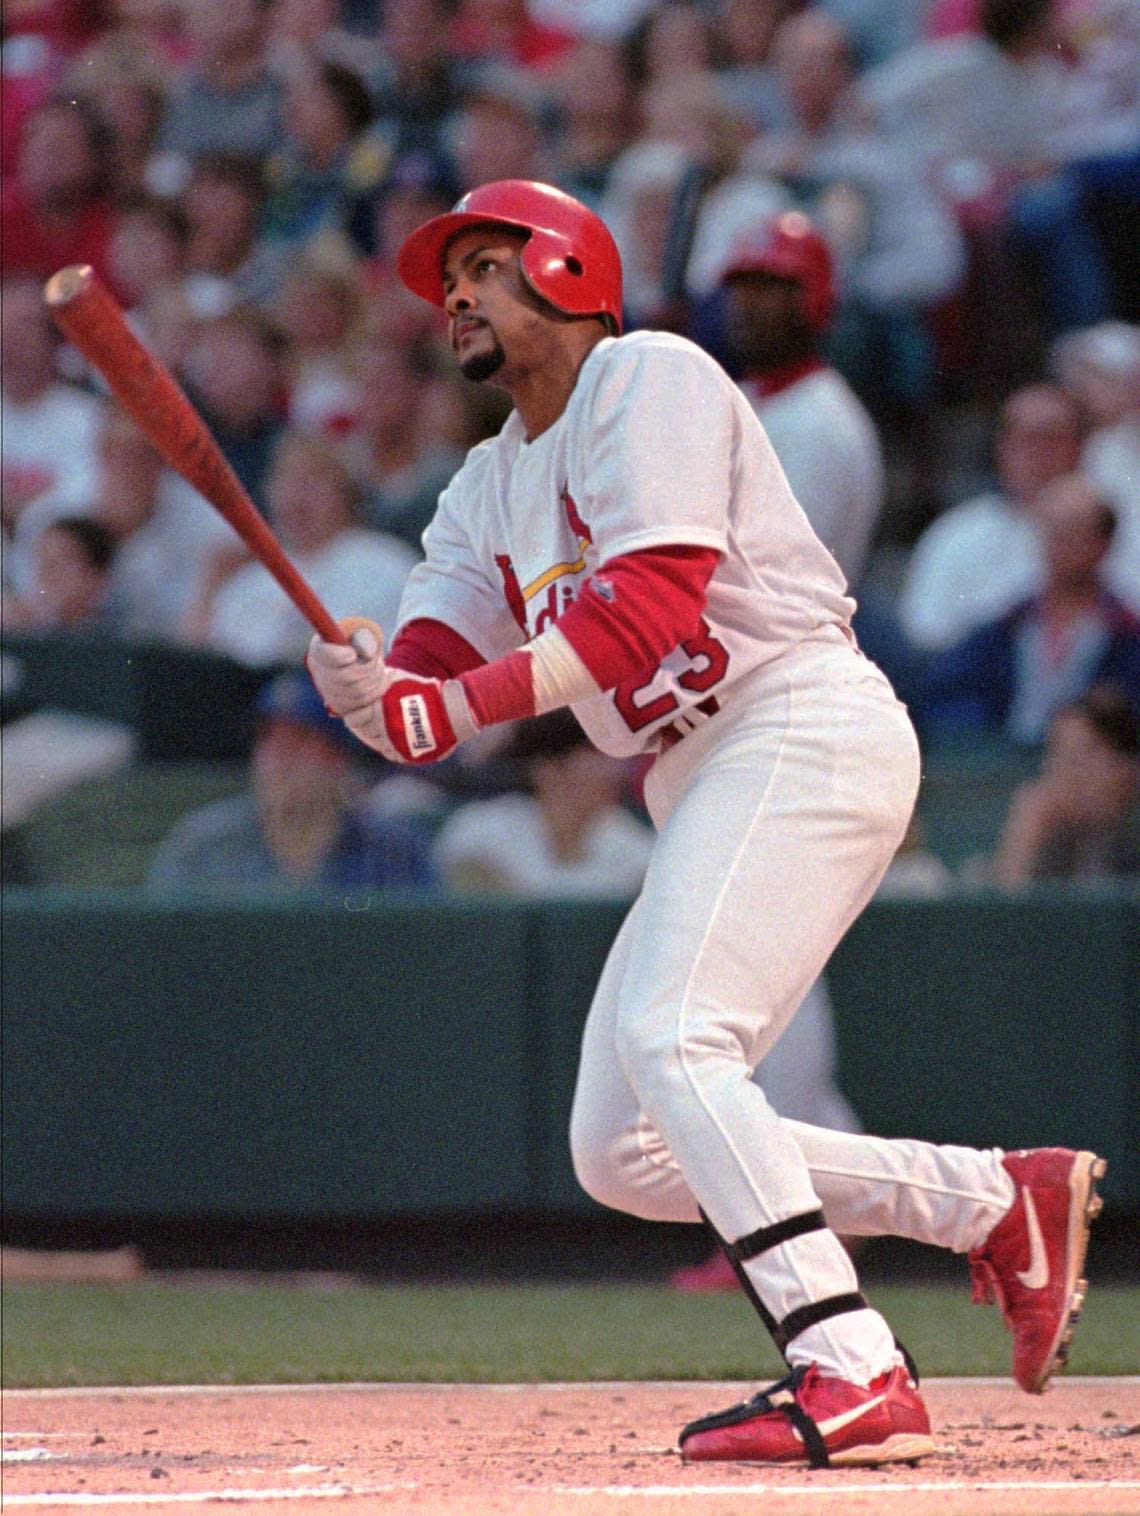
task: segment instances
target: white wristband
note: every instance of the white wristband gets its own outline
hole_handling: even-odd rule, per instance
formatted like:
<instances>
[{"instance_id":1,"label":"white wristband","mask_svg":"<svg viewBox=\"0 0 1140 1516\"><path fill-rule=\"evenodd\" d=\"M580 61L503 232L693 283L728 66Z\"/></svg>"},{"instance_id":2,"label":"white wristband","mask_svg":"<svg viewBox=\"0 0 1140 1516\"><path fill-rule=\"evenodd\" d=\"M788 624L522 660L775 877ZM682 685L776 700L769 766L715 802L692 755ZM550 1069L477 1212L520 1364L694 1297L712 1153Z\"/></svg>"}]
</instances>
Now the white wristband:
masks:
<instances>
[{"instance_id":1,"label":"white wristband","mask_svg":"<svg viewBox=\"0 0 1140 1516\"><path fill-rule=\"evenodd\" d=\"M559 628L552 626L529 643L524 650L530 654L536 716L600 693L600 687L572 645Z\"/></svg>"}]
</instances>

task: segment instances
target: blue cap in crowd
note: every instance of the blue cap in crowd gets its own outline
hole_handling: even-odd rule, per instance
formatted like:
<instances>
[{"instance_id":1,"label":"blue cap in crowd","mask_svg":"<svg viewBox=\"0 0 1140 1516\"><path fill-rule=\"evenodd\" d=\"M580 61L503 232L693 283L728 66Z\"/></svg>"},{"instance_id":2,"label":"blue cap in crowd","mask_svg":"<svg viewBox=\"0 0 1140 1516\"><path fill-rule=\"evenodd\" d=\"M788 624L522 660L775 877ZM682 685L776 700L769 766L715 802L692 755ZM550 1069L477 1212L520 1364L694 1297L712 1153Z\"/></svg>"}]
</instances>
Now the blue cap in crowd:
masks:
<instances>
[{"instance_id":1,"label":"blue cap in crowd","mask_svg":"<svg viewBox=\"0 0 1140 1516\"><path fill-rule=\"evenodd\" d=\"M284 671L272 677L259 691L253 707L256 722L274 718L288 720L321 732L345 751L359 755L360 744L339 717L330 714L307 672L298 669Z\"/></svg>"}]
</instances>

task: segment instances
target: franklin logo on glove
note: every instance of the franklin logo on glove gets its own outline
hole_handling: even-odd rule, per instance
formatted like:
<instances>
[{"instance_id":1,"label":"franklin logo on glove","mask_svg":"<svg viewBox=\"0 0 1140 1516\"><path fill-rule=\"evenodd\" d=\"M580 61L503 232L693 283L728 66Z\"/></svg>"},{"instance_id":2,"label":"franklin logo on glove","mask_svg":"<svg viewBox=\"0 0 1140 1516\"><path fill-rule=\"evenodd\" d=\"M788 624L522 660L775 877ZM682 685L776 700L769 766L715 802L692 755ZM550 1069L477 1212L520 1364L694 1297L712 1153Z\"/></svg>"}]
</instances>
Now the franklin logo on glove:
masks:
<instances>
[{"instance_id":1,"label":"franklin logo on glove","mask_svg":"<svg viewBox=\"0 0 1140 1516\"><path fill-rule=\"evenodd\" d=\"M421 694L406 695L400 699L400 708L409 752L414 756L419 756L433 751L437 744L428 713L426 702Z\"/></svg>"}]
</instances>

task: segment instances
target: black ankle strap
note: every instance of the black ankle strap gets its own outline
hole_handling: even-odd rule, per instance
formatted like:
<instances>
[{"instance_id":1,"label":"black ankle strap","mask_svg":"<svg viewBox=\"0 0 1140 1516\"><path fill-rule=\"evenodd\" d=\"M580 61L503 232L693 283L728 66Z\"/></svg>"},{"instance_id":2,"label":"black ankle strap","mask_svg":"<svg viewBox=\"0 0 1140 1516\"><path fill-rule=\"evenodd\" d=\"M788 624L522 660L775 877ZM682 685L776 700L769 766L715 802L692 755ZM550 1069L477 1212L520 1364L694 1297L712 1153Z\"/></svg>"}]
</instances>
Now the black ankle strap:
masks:
<instances>
[{"instance_id":1,"label":"black ankle strap","mask_svg":"<svg viewBox=\"0 0 1140 1516\"><path fill-rule=\"evenodd\" d=\"M810 1467L816 1469L830 1467L830 1461L823 1436L816 1422L808 1414L797 1401L793 1400L789 1403L781 1404L778 1408L788 1419L802 1438Z\"/></svg>"},{"instance_id":2,"label":"black ankle strap","mask_svg":"<svg viewBox=\"0 0 1140 1516\"><path fill-rule=\"evenodd\" d=\"M826 1229L822 1208L795 1216L760 1229L732 1243L722 1244L731 1258L743 1262L754 1258L799 1236Z\"/></svg>"},{"instance_id":3,"label":"black ankle strap","mask_svg":"<svg viewBox=\"0 0 1140 1516\"><path fill-rule=\"evenodd\" d=\"M742 1288L784 1357L789 1342L808 1328L834 1316L868 1307L862 1293L852 1292L838 1295L797 1308L779 1322L767 1309L743 1266L743 1260L749 1260L793 1237L825 1228L822 1209L793 1217L748 1235L732 1244L720 1237L703 1211L702 1216L730 1262Z\"/></svg>"},{"instance_id":4,"label":"black ankle strap","mask_svg":"<svg viewBox=\"0 0 1140 1516\"><path fill-rule=\"evenodd\" d=\"M811 1468L827 1468L830 1463L824 1439L815 1420L804 1410L795 1397L807 1370L801 1365L784 1378L749 1400L691 1422L682 1429L678 1440L683 1453L685 1440L695 1434L736 1425L773 1412L782 1413L799 1433Z\"/></svg>"},{"instance_id":5,"label":"black ankle strap","mask_svg":"<svg viewBox=\"0 0 1140 1516\"><path fill-rule=\"evenodd\" d=\"M867 1301L860 1292L850 1292L811 1302L791 1312L771 1331L778 1350L786 1357L787 1346L792 1340L810 1328L836 1316L867 1308Z\"/></svg>"}]
</instances>

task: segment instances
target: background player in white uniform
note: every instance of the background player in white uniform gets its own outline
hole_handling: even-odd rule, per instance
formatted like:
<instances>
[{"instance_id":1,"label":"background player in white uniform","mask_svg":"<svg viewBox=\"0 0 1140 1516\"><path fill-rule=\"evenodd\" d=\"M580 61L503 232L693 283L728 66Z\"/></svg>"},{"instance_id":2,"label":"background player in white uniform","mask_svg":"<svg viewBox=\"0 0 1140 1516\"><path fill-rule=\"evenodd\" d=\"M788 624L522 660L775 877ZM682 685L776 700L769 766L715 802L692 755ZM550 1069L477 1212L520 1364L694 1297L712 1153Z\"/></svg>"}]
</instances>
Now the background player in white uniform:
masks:
<instances>
[{"instance_id":1,"label":"background player in white uniform","mask_svg":"<svg viewBox=\"0 0 1140 1516\"><path fill-rule=\"evenodd\" d=\"M825 240L805 215L792 210L750 232L734 246L721 278L725 296L726 339L740 374L739 383L764 427L794 494L814 530L837 561L849 585L857 588L884 499L886 470L874 421L843 376L825 359L823 343L834 316L837 294L832 256Z\"/></svg>"},{"instance_id":2,"label":"background player in white uniform","mask_svg":"<svg viewBox=\"0 0 1140 1516\"><path fill-rule=\"evenodd\" d=\"M859 1464L922 1456L932 1448L926 1411L887 1324L859 1295L851 1261L832 1231L900 1234L971 1253L977 1279L998 1291L1015 1335L1015 1374L1027 1389L1041 1389L1065 1351L1101 1161L1066 1149L1008 1155L832 1132L780 1120L749 1076L876 885L905 830L918 782L918 753L910 722L882 675L858 653L848 626L853 607L837 565L810 528L746 399L712 359L680 337L643 331L620 339L621 266L610 234L586 207L547 186L507 180L479 188L407 239L398 262L405 284L447 310L452 344L464 374L503 385L516 405L498 437L474 449L441 499L401 605L401 627L385 660L374 635L358 632L356 652L314 638L309 665L325 699L363 741L400 762L434 762L484 725L570 705L597 746L616 755L655 750L645 795L659 835L643 888L610 953L585 1030L570 1142L580 1182L600 1201L647 1218L694 1222L704 1215L722 1240L793 1372L764 1396L683 1429L685 1458Z\"/></svg>"}]
</instances>

